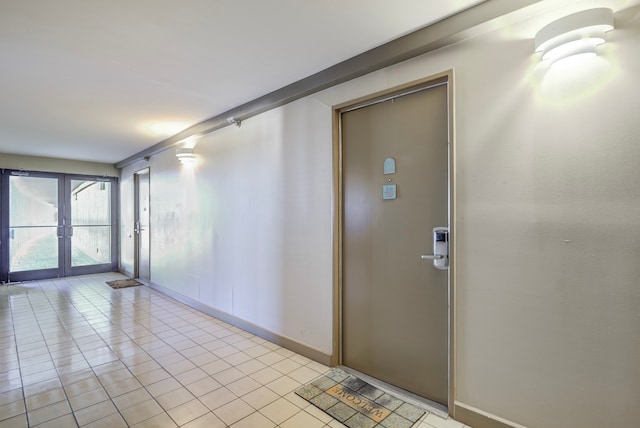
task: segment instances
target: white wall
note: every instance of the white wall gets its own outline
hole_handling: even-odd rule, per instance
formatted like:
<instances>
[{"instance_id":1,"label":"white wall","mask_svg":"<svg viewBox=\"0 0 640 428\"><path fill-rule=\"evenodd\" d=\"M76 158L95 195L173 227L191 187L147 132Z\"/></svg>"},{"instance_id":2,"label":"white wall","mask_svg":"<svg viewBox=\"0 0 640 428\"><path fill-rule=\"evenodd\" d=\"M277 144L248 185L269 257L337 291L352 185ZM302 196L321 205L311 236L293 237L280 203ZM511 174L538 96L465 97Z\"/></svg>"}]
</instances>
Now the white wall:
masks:
<instances>
[{"instance_id":1,"label":"white wall","mask_svg":"<svg viewBox=\"0 0 640 428\"><path fill-rule=\"evenodd\" d=\"M274 332L305 344L327 354L331 354L332 282L331 228L332 184L331 113L327 106L310 97L244 122L241 128L229 127L208 136L199 142L195 150L200 160L194 168L181 167L173 149L151 158L151 281L216 309L226 312ZM134 212L126 207L133 197L131 175L140 165L123 170L123 196L132 198L123 202L123 210L127 210L123 224L123 252L127 245L132 248L133 239L129 237ZM127 250L122 264L131 272L133 250Z\"/></svg>"},{"instance_id":2,"label":"white wall","mask_svg":"<svg viewBox=\"0 0 640 428\"><path fill-rule=\"evenodd\" d=\"M487 34L372 74L245 121L241 128L229 127L208 136L195 147L201 161L192 172L181 167L171 150L151 159L152 282L330 354L331 350L331 226L331 105L447 70L455 69L457 280L456 399L461 403L532 428L626 426L638 424L635 407L640 398L640 286L640 172L640 96L640 8L635 8L616 15L616 27L598 58L573 70L544 69L532 51L532 37L546 16ZM127 186L131 168L123 172L123 186ZM583 1L584 8L593 7L593 2Z\"/></svg>"}]
</instances>

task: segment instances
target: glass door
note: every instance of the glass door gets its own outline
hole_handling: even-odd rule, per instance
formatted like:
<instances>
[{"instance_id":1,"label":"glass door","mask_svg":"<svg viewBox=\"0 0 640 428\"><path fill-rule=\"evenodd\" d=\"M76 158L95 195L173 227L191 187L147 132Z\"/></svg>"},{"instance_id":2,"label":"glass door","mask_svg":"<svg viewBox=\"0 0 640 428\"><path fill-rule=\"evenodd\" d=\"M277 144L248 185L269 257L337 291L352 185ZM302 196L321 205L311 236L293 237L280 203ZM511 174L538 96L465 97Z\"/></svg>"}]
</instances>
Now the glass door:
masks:
<instances>
[{"instance_id":1,"label":"glass door","mask_svg":"<svg viewBox=\"0 0 640 428\"><path fill-rule=\"evenodd\" d=\"M66 193L70 196L65 223L66 250L65 265L66 275L77 275L111 270L112 262L115 258L114 234L115 230L112 226L115 215L112 184L110 179L98 179L94 177L67 177L65 185Z\"/></svg>"},{"instance_id":2,"label":"glass door","mask_svg":"<svg viewBox=\"0 0 640 428\"><path fill-rule=\"evenodd\" d=\"M61 276L62 240L62 218L60 214L61 190L59 179L55 176L44 174L29 174L14 170L8 177L7 200L8 215L2 215L8 222L4 239L3 251L8 253L8 261L7 272L12 281L47 278Z\"/></svg>"},{"instance_id":3,"label":"glass door","mask_svg":"<svg viewBox=\"0 0 640 428\"><path fill-rule=\"evenodd\" d=\"M0 229L1 259L0 280L13 282L112 271L117 270L116 211L117 204L115 178L102 178L85 176L3 170L0 190Z\"/></svg>"}]
</instances>

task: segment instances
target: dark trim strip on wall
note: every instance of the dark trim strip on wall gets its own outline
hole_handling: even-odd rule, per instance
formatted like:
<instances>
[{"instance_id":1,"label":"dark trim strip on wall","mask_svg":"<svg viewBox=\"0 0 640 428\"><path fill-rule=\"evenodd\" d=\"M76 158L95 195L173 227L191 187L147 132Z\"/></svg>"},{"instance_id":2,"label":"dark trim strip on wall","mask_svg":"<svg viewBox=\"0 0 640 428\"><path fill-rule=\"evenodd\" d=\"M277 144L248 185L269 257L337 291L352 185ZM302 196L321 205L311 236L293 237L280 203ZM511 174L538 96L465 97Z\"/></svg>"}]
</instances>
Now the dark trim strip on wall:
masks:
<instances>
[{"instance_id":1,"label":"dark trim strip on wall","mask_svg":"<svg viewBox=\"0 0 640 428\"><path fill-rule=\"evenodd\" d=\"M458 421L475 428L526 428L526 427L480 410L466 404L456 401L454 405L453 417Z\"/></svg>"},{"instance_id":2,"label":"dark trim strip on wall","mask_svg":"<svg viewBox=\"0 0 640 428\"><path fill-rule=\"evenodd\" d=\"M225 312L213 308L174 291L170 289L151 282L138 279L141 282L145 283L151 288L188 306L201 312L248 332L260 337L268 341L304 356L319 363L329 366L331 357L327 354L321 351L281 335Z\"/></svg>"},{"instance_id":3,"label":"dark trim strip on wall","mask_svg":"<svg viewBox=\"0 0 640 428\"><path fill-rule=\"evenodd\" d=\"M541 1L542 0L487 0L477 5L423 28L337 64L270 93L192 126L181 132L115 164L116 169L121 169L138 161L172 148L187 138L196 135L204 135L230 125L227 119L232 117L238 120L244 120L270 110L292 102L317 92L421 55L460 41L470 37L469 30L479 25Z\"/></svg>"}]
</instances>

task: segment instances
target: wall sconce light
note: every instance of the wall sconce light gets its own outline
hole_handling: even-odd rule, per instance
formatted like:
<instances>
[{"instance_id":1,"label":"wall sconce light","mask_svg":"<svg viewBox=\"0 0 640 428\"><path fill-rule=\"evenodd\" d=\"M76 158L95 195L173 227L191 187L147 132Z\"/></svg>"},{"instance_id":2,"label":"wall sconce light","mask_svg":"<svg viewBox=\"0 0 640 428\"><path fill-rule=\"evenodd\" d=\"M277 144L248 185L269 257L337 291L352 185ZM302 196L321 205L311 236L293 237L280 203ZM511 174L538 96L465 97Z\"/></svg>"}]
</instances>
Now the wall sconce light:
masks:
<instances>
[{"instance_id":1,"label":"wall sconce light","mask_svg":"<svg viewBox=\"0 0 640 428\"><path fill-rule=\"evenodd\" d=\"M192 148L178 148L180 149L176 149L176 156L180 161L183 165L190 165L195 163L196 161L196 157L194 153Z\"/></svg>"},{"instance_id":2,"label":"wall sconce light","mask_svg":"<svg viewBox=\"0 0 640 428\"><path fill-rule=\"evenodd\" d=\"M613 11L608 8L596 8L575 13L559 19L547 25L538 31L535 37L535 52L542 52L542 60L550 60L552 64L562 59L579 55L597 56L596 47L605 42L604 33L614 28L614 20Z\"/></svg>"}]
</instances>

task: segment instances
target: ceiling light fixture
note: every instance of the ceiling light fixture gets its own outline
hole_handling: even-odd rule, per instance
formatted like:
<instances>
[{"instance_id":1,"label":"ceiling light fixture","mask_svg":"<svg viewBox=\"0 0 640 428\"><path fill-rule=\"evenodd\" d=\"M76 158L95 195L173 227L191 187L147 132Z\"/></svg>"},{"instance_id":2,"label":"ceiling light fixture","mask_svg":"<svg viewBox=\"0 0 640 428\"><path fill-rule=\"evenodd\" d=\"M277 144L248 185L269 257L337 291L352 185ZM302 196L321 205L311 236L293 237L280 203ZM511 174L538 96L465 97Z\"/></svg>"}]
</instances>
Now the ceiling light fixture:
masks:
<instances>
[{"instance_id":1,"label":"ceiling light fixture","mask_svg":"<svg viewBox=\"0 0 640 428\"><path fill-rule=\"evenodd\" d=\"M608 8L596 8L575 13L559 19L547 25L538 31L535 37L535 52L542 52L542 60L550 60L552 64L560 60L578 55L593 56L597 55L596 46L605 42L604 33L614 29L614 20L613 11Z\"/></svg>"}]
</instances>

